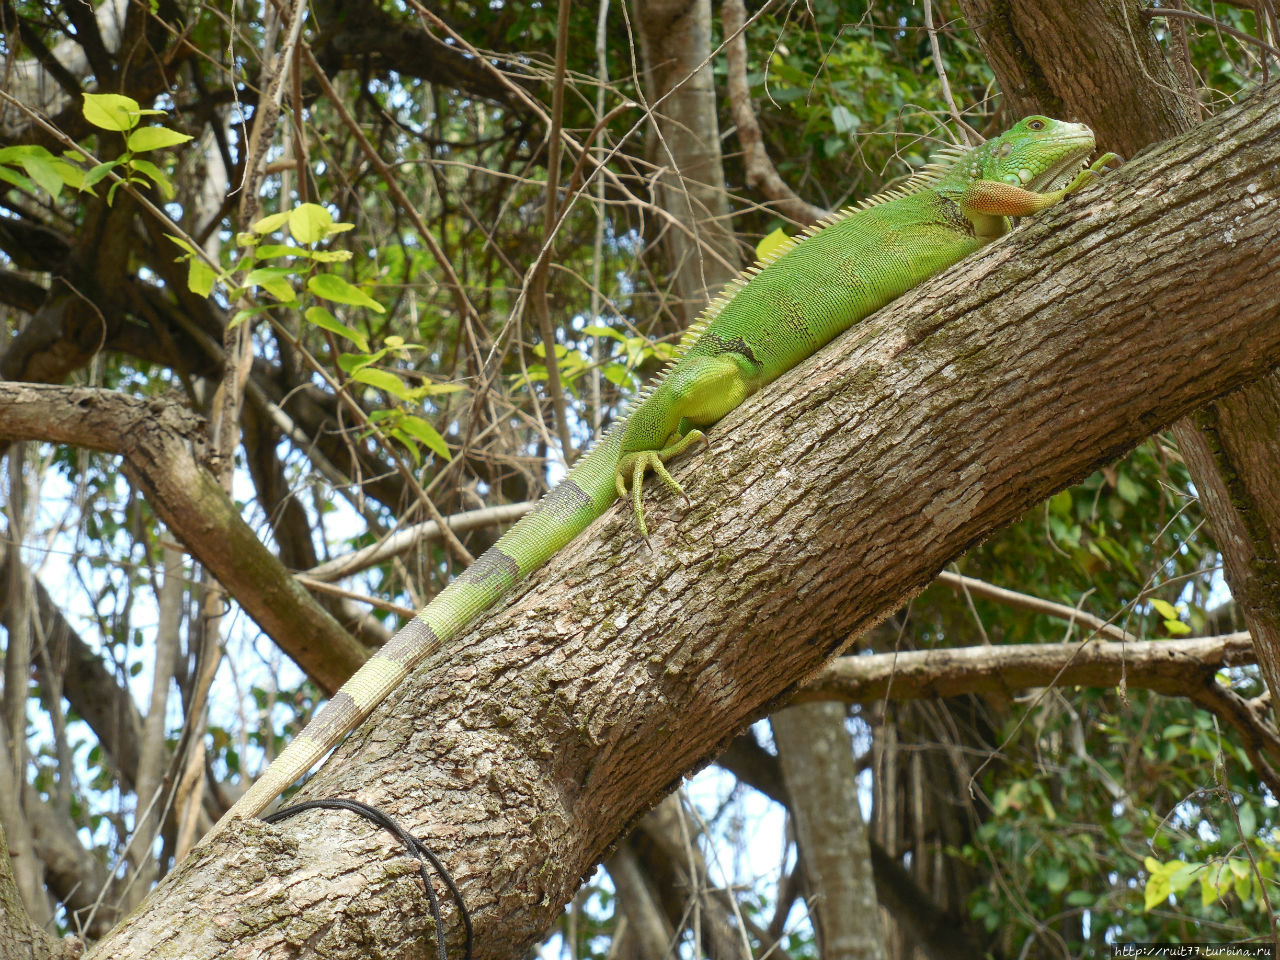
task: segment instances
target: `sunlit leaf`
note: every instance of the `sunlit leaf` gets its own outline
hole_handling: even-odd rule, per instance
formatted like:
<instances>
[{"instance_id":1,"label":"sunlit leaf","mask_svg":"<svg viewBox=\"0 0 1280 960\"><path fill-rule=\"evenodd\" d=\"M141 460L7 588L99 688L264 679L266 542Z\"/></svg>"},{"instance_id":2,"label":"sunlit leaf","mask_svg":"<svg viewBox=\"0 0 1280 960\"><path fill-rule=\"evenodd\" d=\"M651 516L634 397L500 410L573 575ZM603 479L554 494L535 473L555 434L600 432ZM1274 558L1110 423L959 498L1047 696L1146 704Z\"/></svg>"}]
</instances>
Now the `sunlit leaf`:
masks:
<instances>
[{"instance_id":1,"label":"sunlit leaf","mask_svg":"<svg viewBox=\"0 0 1280 960\"><path fill-rule=\"evenodd\" d=\"M210 266L201 259L193 256L189 259L188 289L199 296L207 298L211 293L217 274Z\"/></svg>"},{"instance_id":2,"label":"sunlit leaf","mask_svg":"<svg viewBox=\"0 0 1280 960\"><path fill-rule=\"evenodd\" d=\"M36 193L36 185L29 179L6 165L0 164L0 180L8 183L30 193Z\"/></svg>"},{"instance_id":3,"label":"sunlit leaf","mask_svg":"<svg viewBox=\"0 0 1280 960\"><path fill-rule=\"evenodd\" d=\"M282 302L290 302L296 299L296 293L292 285L287 278L295 273L294 269L289 267L269 267L252 270L245 278L246 285L261 287L278 300Z\"/></svg>"},{"instance_id":4,"label":"sunlit leaf","mask_svg":"<svg viewBox=\"0 0 1280 960\"><path fill-rule=\"evenodd\" d=\"M777 228L759 241L756 248L756 255L759 260L766 260L777 253L781 248L787 244L790 238L781 228Z\"/></svg>"},{"instance_id":5,"label":"sunlit leaf","mask_svg":"<svg viewBox=\"0 0 1280 960\"><path fill-rule=\"evenodd\" d=\"M127 137L127 148L134 153L151 151L172 146L192 140L191 136L160 126L152 126L135 130Z\"/></svg>"},{"instance_id":6,"label":"sunlit leaf","mask_svg":"<svg viewBox=\"0 0 1280 960\"><path fill-rule=\"evenodd\" d=\"M330 213L323 205L312 203L303 203L289 211L288 220L290 233L298 242L308 244L319 242L327 237L334 222Z\"/></svg>"},{"instance_id":7,"label":"sunlit leaf","mask_svg":"<svg viewBox=\"0 0 1280 960\"><path fill-rule=\"evenodd\" d=\"M129 97L117 94L98 94L84 93L83 113L86 120L97 127L111 131L124 132L132 129L140 121L141 109L137 101Z\"/></svg>"},{"instance_id":8,"label":"sunlit leaf","mask_svg":"<svg viewBox=\"0 0 1280 960\"><path fill-rule=\"evenodd\" d=\"M160 191L165 200L172 200L176 194L176 189L166 174L155 164L144 159L135 158L130 162L133 169L142 173L151 178Z\"/></svg>"},{"instance_id":9,"label":"sunlit leaf","mask_svg":"<svg viewBox=\"0 0 1280 960\"><path fill-rule=\"evenodd\" d=\"M306 320L316 326L352 341L362 351L368 352L369 345L365 335L338 320L328 309L318 306L314 306L307 309L304 314Z\"/></svg>"},{"instance_id":10,"label":"sunlit leaf","mask_svg":"<svg viewBox=\"0 0 1280 960\"><path fill-rule=\"evenodd\" d=\"M432 425L425 420L415 415L405 415L400 422L401 429L422 443L445 460L451 460L452 456L444 439Z\"/></svg>"},{"instance_id":11,"label":"sunlit leaf","mask_svg":"<svg viewBox=\"0 0 1280 960\"><path fill-rule=\"evenodd\" d=\"M372 367L362 367L351 374L352 379L375 387L402 399L407 399L407 388L399 377L389 372Z\"/></svg>"},{"instance_id":12,"label":"sunlit leaf","mask_svg":"<svg viewBox=\"0 0 1280 960\"><path fill-rule=\"evenodd\" d=\"M289 220L289 212L282 212L265 217L260 219L251 225L251 229L256 233L260 235L265 235L273 232L277 230Z\"/></svg>"},{"instance_id":13,"label":"sunlit leaf","mask_svg":"<svg viewBox=\"0 0 1280 960\"><path fill-rule=\"evenodd\" d=\"M384 313L386 308L358 288L341 278L331 274L323 273L309 277L307 284L309 290L317 296L335 302L366 307L378 313Z\"/></svg>"}]
</instances>

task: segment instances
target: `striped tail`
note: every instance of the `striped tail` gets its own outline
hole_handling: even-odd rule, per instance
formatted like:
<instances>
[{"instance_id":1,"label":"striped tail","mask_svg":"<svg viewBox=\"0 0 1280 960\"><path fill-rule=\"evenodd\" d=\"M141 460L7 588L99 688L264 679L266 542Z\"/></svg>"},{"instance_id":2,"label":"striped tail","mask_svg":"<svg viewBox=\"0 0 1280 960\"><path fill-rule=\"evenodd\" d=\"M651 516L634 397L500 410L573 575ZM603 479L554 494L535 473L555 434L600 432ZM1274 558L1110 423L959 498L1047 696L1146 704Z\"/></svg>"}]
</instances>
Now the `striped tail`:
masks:
<instances>
[{"instance_id":1,"label":"striped tail","mask_svg":"<svg viewBox=\"0 0 1280 960\"><path fill-rule=\"evenodd\" d=\"M613 429L534 508L366 661L235 804L209 834L211 838L233 819L256 817L288 787L309 770L377 707L421 662L459 636L478 615L494 605L519 579L539 568L607 510L616 497L614 477L619 454L621 430Z\"/></svg>"}]
</instances>

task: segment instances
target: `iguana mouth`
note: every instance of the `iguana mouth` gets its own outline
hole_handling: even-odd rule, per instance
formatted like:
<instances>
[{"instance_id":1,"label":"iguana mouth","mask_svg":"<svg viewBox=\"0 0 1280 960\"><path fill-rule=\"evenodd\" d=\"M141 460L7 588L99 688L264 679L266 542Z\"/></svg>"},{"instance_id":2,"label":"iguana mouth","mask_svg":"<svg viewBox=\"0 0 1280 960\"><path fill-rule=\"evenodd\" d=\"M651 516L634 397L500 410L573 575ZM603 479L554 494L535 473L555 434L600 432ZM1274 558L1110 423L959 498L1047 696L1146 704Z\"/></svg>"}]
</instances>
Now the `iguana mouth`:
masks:
<instances>
[{"instance_id":1,"label":"iguana mouth","mask_svg":"<svg viewBox=\"0 0 1280 960\"><path fill-rule=\"evenodd\" d=\"M1086 166L1095 146L1092 134L1086 137L1075 134L1071 134L1054 139L1059 142L1077 142L1078 146L1066 154L1041 173L1032 178L1030 182L1024 185L1027 189L1038 191L1056 189L1066 185L1075 174Z\"/></svg>"}]
</instances>

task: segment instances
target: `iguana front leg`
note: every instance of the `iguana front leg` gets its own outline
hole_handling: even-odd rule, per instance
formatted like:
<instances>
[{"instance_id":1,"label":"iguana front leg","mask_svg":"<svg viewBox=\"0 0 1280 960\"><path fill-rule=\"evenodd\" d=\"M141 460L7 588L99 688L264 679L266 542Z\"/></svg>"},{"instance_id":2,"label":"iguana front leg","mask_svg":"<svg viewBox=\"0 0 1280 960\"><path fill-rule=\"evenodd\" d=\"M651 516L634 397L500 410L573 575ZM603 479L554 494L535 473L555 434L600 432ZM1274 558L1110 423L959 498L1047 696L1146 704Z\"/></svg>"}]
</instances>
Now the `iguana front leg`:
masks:
<instances>
[{"instance_id":1,"label":"iguana front leg","mask_svg":"<svg viewBox=\"0 0 1280 960\"><path fill-rule=\"evenodd\" d=\"M684 490L666 469L665 463L698 442L708 442L699 427L711 425L739 405L752 390L751 381L745 369L750 362L730 352L713 355L690 354L684 357L673 366L662 381L629 415L623 431L620 454L615 474L615 485L620 498L625 498L629 491L634 515L641 535L647 539L648 535L642 504L642 485L645 472L651 470L669 490L688 500Z\"/></svg>"},{"instance_id":2,"label":"iguana front leg","mask_svg":"<svg viewBox=\"0 0 1280 960\"><path fill-rule=\"evenodd\" d=\"M1040 193L1000 181L984 179L974 180L959 197L960 206L969 214L1003 217L1023 217L1032 215L1058 203L1064 198L1096 180L1114 164L1119 164L1122 160L1116 153L1106 153L1080 172L1069 184L1061 189Z\"/></svg>"}]
</instances>

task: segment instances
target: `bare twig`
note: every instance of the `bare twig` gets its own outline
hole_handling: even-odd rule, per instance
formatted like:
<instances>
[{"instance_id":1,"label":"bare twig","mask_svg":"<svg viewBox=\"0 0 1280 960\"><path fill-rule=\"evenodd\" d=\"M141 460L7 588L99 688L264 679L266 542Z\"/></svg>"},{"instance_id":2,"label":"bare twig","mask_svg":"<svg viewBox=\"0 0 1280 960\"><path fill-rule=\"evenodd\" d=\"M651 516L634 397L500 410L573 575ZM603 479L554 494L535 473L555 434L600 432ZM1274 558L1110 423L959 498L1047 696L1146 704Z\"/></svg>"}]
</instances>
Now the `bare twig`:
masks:
<instances>
[{"instance_id":1,"label":"bare twig","mask_svg":"<svg viewBox=\"0 0 1280 960\"><path fill-rule=\"evenodd\" d=\"M322 563L298 575L308 584L332 582L355 574L406 552L422 543L442 536L440 524L434 520L412 525L389 535L379 542ZM445 526L457 533L502 523L513 522L528 513L535 505L533 501L489 507L461 513L445 518Z\"/></svg>"},{"instance_id":2,"label":"bare twig","mask_svg":"<svg viewBox=\"0 0 1280 960\"><path fill-rule=\"evenodd\" d=\"M933 20L933 0L923 0L923 12L926 29L929 37L933 62L940 82L942 95L952 120L967 144L969 143L969 127L964 121L954 99L945 68L943 64L938 36Z\"/></svg>"},{"instance_id":3,"label":"bare twig","mask_svg":"<svg viewBox=\"0 0 1280 960\"><path fill-rule=\"evenodd\" d=\"M1138 643L1140 639L1111 623L1067 605L999 587L982 580L943 570L937 577L938 582L1009 607L1042 614L1072 623L1078 623L1092 630L1097 635L1121 642Z\"/></svg>"}]
</instances>

